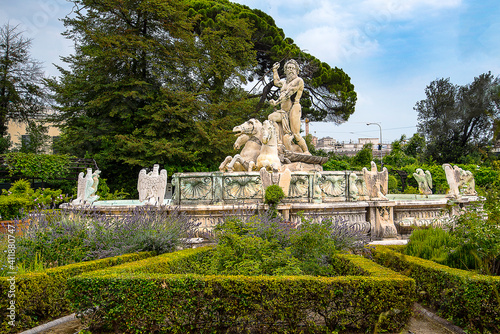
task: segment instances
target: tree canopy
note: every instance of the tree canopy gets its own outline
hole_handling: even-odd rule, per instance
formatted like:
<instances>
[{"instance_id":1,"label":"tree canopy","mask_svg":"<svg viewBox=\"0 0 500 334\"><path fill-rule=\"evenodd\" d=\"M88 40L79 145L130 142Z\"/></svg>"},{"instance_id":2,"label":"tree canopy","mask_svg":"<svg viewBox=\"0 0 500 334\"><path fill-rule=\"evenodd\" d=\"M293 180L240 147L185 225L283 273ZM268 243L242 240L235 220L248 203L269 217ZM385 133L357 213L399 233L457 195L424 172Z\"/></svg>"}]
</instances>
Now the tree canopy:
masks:
<instances>
[{"instance_id":1,"label":"tree canopy","mask_svg":"<svg viewBox=\"0 0 500 334\"><path fill-rule=\"evenodd\" d=\"M280 61L282 66L289 59L297 59L301 68L301 76L304 80L305 86L305 92L301 98L302 116L307 117L312 121L331 121L339 123L346 121L353 112L357 98L354 87L350 82L350 77L341 69L332 67L300 49L291 38L287 38L283 30L276 26L274 19L262 11L225 0L186 0L191 16L198 15L195 24L195 32L200 35L208 28L213 29L228 28L219 26L220 17L226 13L245 21L252 28L251 41L256 57L255 66L247 69L246 75L251 83L256 82L249 96L261 97L256 108L261 108L266 100L276 97L276 89L273 85L272 78L267 76L270 72L274 63Z\"/></svg>"},{"instance_id":2,"label":"tree canopy","mask_svg":"<svg viewBox=\"0 0 500 334\"><path fill-rule=\"evenodd\" d=\"M32 116L39 114L44 110L46 99L46 94L43 83L43 75L42 66L40 62L32 58L29 52L31 45L31 40L24 37L17 26L12 26L8 23L0 27L0 138L4 139L7 134L8 119L13 119L26 122L29 128L39 130L38 126L33 122ZM2 142L0 150L5 151L8 147L7 143Z\"/></svg>"},{"instance_id":3,"label":"tree canopy","mask_svg":"<svg viewBox=\"0 0 500 334\"><path fill-rule=\"evenodd\" d=\"M227 154L231 154L234 140L230 129L252 117L263 119L273 110L264 100L276 93L267 82L261 90L244 91L249 79L258 78L265 82L266 76L275 61L297 58L302 65L302 76L309 90L301 102L304 107L303 115L315 120L346 120L354 110L356 96L349 78L341 69L334 69L298 49L274 23L271 17L259 11L223 0L72 0L75 6L72 14L63 20L67 29L65 36L75 41L75 53L62 59L69 64L69 69L59 68L62 76L48 80L59 109L58 117L63 131L60 150L79 156L91 155L116 183L122 184L139 168L159 163L171 173L177 171L214 170Z\"/></svg>"},{"instance_id":4,"label":"tree canopy","mask_svg":"<svg viewBox=\"0 0 500 334\"><path fill-rule=\"evenodd\" d=\"M427 145L426 155L441 163L448 162L460 162L462 157L472 153L479 147L485 147L493 138L494 125L500 114L499 98L495 92L500 83L500 79L495 77L490 73L477 76L471 84L461 86L452 84L449 78L435 80L425 89L426 99L419 101L414 108L418 113L418 130L425 137Z\"/></svg>"}]
</instances>

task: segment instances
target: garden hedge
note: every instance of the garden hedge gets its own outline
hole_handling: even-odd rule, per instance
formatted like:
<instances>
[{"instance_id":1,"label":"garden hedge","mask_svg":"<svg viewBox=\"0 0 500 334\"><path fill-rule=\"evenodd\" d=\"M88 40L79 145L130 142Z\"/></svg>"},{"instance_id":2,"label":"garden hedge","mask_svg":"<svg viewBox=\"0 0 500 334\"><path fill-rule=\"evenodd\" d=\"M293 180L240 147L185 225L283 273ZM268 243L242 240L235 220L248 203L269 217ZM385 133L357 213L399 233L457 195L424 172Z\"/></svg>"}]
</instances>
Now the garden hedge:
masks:
<instances>
[{"instance_id":1,"label":"garden hedge","mask_svg":"<svg viewBox=\"0 0 500 334\"><path fill-rule=\"evenodd\" d=\"M66 286L68 278L86 272L146 258L155 255L151 252L141 252L97 260L77 263L59 267L48 269L42 272L31 273L17 276L2 277L0 287L0 305L1 313L0 332L5 333L16 333L24 329L32 328L41 324L72 312L69 301L66 297ZM10 319L7 316L8 308L11 300L15 300L15 328L9 324ZM12 280L8 280L12 277L15 277L15 298L9 298L8 294L10 290Z\"/></svg>"},{"instance_id":2,"label":"garden hedge","mask_svg":"<svg viewBox=\"0 0 500 334\"><path fill-rule=\"evenodd\" d=\"M198 266L204 256L209 256L210 248L204 247L165 254L136 262L80 275L68 280L69 295L76 309L82 311L90 309L95 310L86 318L92 329L108 330L126 333L141 333L164 332L172 333L257 332L321 332L346 328L354 328L372 331L376 328L397 331L406 325L411 315L411 309L414 302L415 284L414 280L383 267L361 256L349 255L339 255L336 264L344 267L347 272L357 274L335 277L291 276L238 276L204 275L192 273L201 270Z\"/></svg>"},{"instance_id":3,"label":"garden hedge","mask_svg":"<svg viewBox=\"0 0 500 334\"><path fill-rule=\"evenodd\" d=\"M416 280L418 302L428 305L437 311L442 317L446 318L471 333L500 333L500 277L475 274L474 272L451 268L434 262L416 257L405 255L397 251L401 247L377 246L374 251L374 257L377 262Z\"/></svg>"}]
</instances>

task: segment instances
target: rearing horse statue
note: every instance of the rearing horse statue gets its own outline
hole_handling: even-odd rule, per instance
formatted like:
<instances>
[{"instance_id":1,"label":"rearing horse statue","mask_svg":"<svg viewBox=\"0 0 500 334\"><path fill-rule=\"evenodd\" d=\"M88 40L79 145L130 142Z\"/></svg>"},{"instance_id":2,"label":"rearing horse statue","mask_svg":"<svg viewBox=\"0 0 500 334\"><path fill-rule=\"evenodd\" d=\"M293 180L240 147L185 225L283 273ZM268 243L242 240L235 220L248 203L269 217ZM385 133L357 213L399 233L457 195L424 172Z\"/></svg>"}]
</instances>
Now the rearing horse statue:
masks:
<instances>
[{"instance_id":1,"label":"rearing horse statue","mask_svg":"<svg viewBox=\"0 0 500 334\"><path fill-rule=\"evenodd\" d=\"M269 171L278 171L282 165L278 153L278 143L275 122L267 120L262 124L262 144L259 156L257 158L256 167L257 171L264 167Z\"/></svg>"},{"instance_id":2,"label":"rearing horse statue","mask_svg":"<svg viewBox=\"0 0 500 334\"><path fill-rule=\"evenodd\" d=\"M219 167L220 172L247 171L253 171L257 158L261 152L262 138L262 123L256 119L252 118L244 123L233 128L233 132L236 132L237 139L233 145L234 149L238 149L243 146L241 152L233 157L229 156L222 163Z\"/></svg>"}]
</instances>

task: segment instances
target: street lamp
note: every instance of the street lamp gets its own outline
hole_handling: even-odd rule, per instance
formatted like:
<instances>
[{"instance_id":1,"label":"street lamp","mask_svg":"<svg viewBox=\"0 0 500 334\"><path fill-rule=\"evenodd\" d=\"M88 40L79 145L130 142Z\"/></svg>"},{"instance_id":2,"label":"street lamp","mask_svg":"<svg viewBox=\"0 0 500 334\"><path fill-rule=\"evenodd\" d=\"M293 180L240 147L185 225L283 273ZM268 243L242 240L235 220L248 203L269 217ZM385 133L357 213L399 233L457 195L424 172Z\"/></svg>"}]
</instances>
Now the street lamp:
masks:
<instances>
[{"instance_id":1,"label":"street lamp","mask_svg":"<svg viewBox=\"0 0 500 334\"><path fill-rule=\"evenodd\" d=\"M366 122L367 126L372 125L377 125L379 127L380 131L380 144L379 149L380 153L381 169L381 171L383 167L382 154L382 129L380 124L378 123L367 123Z\"/></svg>"}]
</instances>

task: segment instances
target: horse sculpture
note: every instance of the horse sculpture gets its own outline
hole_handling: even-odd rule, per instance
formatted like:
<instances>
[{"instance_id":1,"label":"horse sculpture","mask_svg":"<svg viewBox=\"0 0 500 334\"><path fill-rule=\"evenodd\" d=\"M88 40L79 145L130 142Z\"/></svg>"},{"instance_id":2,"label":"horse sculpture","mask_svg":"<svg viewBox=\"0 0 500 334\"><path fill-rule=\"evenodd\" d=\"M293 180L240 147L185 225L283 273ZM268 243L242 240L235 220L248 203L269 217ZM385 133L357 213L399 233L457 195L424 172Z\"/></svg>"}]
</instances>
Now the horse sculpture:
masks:
<instances>
[{"instance_id":1,"label":"horse sculpture","mask_svg":"<svg viewBox=\"0 0 500 334\"><path fill-rule=\"evenodd\" d=\"M275 126L273 121L266 120L262 125L262 144L259 156L257 157L256 168L258 170L265 168L269 171L278 171L282 165L278 153L278 140Z\"/></svg>"},{"instance_id":2,"label":"horse sculpture","mask_svg":"<svg viewBox=\"0 0 500 334\"><path fill-rule=\"evenodd\" d=\"M243 146L241 152L233 157L228 156L219 167L220 172L228 171L226 172L241 171L252 171L256 163L258 157L261 151L262 139L262 123L256 119L252 118L244 123L233 128L233 132L236 132L237 139L233 145L234 149L238 149Z\"/></svg>"}]
</instances>

